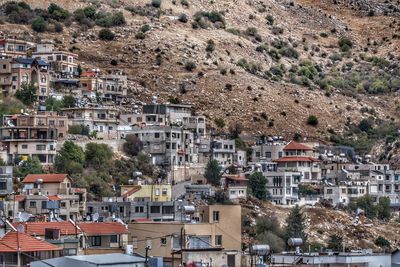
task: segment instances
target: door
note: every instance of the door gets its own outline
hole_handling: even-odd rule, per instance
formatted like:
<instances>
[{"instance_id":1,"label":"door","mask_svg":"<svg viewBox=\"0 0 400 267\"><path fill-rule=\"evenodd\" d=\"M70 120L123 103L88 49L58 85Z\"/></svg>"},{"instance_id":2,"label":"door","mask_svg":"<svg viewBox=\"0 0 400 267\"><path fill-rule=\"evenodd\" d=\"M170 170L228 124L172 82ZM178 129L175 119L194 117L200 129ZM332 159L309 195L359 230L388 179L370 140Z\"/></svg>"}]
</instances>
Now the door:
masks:
<instances>
[{"instance_id":1,"label":"door","mask_svg":"<svg viewBox=\"0 0 400 267\"><path fill-rule=\"evenodd\" d=\"M228 255L227 260L227 265L230 267L235 267L235 255Z\"/></svg>"}]
</instances>

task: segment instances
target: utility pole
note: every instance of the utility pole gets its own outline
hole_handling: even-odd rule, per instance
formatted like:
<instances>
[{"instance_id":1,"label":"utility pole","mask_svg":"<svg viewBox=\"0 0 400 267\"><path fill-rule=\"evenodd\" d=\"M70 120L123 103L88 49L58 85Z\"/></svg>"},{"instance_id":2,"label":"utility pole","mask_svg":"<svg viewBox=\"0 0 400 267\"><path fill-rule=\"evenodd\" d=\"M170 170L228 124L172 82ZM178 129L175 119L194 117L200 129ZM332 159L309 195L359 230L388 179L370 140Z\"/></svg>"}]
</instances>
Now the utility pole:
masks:
<instances>
[{"instance_id":1,"label":"utility pole","mask_svg":"<svg viewBox=\"0 0 400 267\"><path fill-rule=\"evenodd\" d=\"M148 265L148 252L150 248L148 245L146 245L145 250L145 266L147 267Z\"/></svg>"}]
</instances>

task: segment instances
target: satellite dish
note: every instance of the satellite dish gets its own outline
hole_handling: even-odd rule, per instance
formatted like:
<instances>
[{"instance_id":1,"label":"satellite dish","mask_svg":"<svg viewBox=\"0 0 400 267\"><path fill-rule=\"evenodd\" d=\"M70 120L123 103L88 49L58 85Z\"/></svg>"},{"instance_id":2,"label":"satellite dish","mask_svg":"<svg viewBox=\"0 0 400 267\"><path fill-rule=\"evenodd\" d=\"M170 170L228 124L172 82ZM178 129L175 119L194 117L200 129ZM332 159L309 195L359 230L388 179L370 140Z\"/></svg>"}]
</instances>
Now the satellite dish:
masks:
<instances>
[{"instance_id":1,"label":"satellite dish","mask_svg":"<svg viewBox=\"0 0 400 267\"><path fill-rule=\"evenodd\" d=\"M30 214L26 212L20 212L19 214L18 212L17 218L18 218L20 222L25 222L29 220L30 216Z\"/></svg>"},{"instance_id":2,"label":"satellite dish","mask_svg":"<svg viewBox=\"0 0 400 267\"><path fill-rule=\"evenodd\" d=\"M99 215L97 212L92 215L92 219L93 221L97 221L99 219Z\"/></svg>"},{"instance_id":3,"label":"satellite dish","mask_svg":"<svg viewBox=\"0 0 400 267\"><path fill-rule=\"evenodd\" d=\"M23 224L19 224L17 227L17 231L20 233L24 233L25 232L25 228Z\"/></svg>"}]
</instances>

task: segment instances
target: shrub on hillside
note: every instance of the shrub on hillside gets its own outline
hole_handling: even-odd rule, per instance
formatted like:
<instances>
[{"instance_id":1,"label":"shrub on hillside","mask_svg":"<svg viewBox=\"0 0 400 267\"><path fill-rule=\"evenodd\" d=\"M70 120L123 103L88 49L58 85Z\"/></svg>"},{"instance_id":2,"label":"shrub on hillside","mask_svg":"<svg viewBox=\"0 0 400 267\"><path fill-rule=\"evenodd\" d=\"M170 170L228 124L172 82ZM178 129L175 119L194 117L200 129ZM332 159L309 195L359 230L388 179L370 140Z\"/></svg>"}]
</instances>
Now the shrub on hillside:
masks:
<instances>
[{"instance_id":1,"label":"shrub on hillside","mask_svg":"<svg viewBox=\"0 0 400 267\"><path fill-rule=\"evenodd\" d=\"M101 31L100 29L99 36L98 34L99 39L107 41L110 41L114 39L115 37L114 33L111 30L107 29L102 29Z\"/></svg>"}]
</instances>

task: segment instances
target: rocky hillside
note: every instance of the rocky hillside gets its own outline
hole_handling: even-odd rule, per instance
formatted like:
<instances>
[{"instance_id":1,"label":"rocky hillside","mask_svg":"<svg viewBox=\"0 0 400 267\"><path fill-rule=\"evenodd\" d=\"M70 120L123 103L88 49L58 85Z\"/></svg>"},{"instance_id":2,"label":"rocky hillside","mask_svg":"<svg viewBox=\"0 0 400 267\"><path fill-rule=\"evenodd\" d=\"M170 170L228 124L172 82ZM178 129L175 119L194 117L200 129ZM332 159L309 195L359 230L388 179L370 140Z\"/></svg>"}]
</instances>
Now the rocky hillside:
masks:
<instances>
[{"instance_id":1,"label":"rocky hillside","mask_svg":"<svg viewBox=\"0 0 400 267\"><path fill-rule=\"evenodd\" d=\"M91 5L99 12L109 12L122 11L126 21L126 25L109 28L116 35L113 41L99 40L98 33L103 28L85 20L78 21L71 19L60 34L52 29L41 33L34 32L29 24L14 24L7 16L3 16L0 31L8 35L34 40L47 39L55 40L59 46L78 53L83 67L108 69L122 68L129 76L131 94L141 101L149 101L153 95L158 95L160 99L192 103L212 120L216 118L223 118L228 126L239 121L248 132L259 134L277 134L290 137L296 132L311 138L327 140L332 133L347 132L350 124L372 116L376 119L398 121L400 109L400 66L400 15L398 0L356 0L349 1L329 0L155 0L103 0L71 1L63 0L56 3L72 13L77 9ZM47 8L51 1L28 0L32 8ZM318 126L307 125L307 118L311 115L318 116Z\"/></svg>"},{"instance_id":2,"label":"rocky hillside","mask_svg":"<svg viewBox=\"0 0 400 267\"><path fill-rule=\"evenodd\" d=\"M375 220L371 220L363 216L357 218L344 211L329 208L317 207L304 207L303 211L306 217L306 232L308 236L308 240L310 244L326 246L331 235L337 235L343 237L346 248L350 250L367 249L373 249L377 251L381 249L374 244L377 237L381 236L388 240L392 247L396 247L400 238L400 232L398 228L398 216L390 221L386 222ZM256 222L256 218L260 216L269 217L276 217L281 225L284 226L286 218L290 212L290 208L283 206L276 206L270 203L263 203L253 200L248 200L241 203L243 208L242 213L244 221L250 221L253 227ZM243 242L249 244L254 242L253 237L251 233L254 228L250 228L244 227Z\"/></svg>"}]
</instances>

